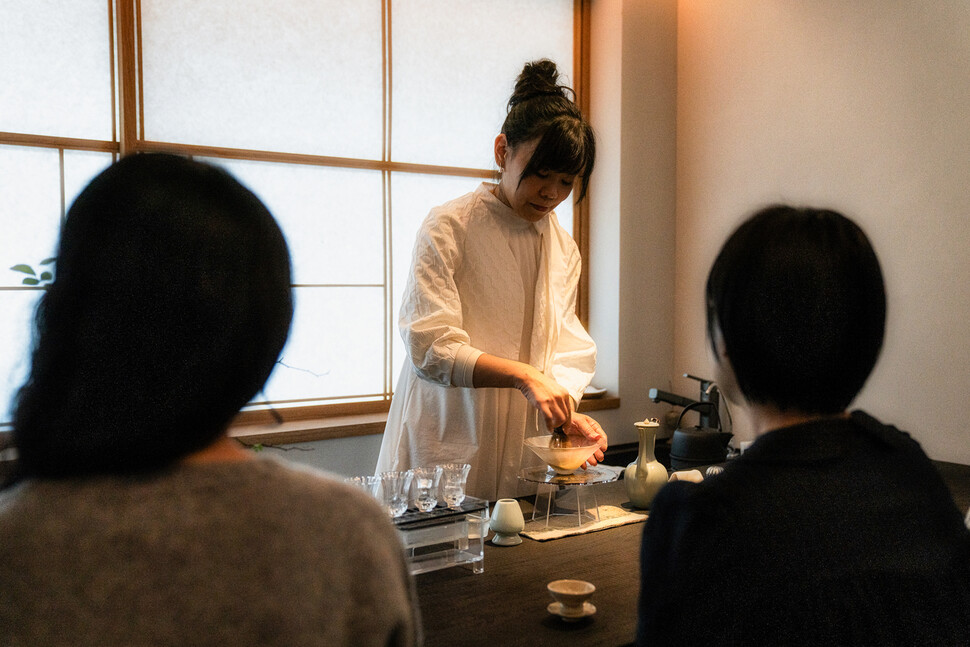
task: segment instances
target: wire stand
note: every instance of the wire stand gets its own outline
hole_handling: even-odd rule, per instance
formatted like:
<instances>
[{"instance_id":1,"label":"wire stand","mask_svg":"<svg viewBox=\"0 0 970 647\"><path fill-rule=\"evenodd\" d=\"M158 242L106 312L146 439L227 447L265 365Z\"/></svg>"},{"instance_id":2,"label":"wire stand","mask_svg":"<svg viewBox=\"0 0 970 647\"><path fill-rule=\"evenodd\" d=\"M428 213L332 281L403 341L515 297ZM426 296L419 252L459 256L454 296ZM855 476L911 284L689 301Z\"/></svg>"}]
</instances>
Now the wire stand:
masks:
<instances>
[{"instance_id":1,"label":"wire stand","mask_svg":"<svg viewBox=\"0 0 970 647\"><path fill-rule=\"evenodd\" d=\"M522 470L518 477L524 481L537 483L537 492L531 521L542 523L544 518L544 527L548 528L552 525L564 525L554 522L557 517L561 518L566 527L579 527L585 524L599 521L599 512L595 489L584 486L614 481L619 477L614 472L593 467L577 470L571 474L559 474L550 468L544 466ZM575 501L575 508L569 507Z\"/></svg>"}]
</instances>

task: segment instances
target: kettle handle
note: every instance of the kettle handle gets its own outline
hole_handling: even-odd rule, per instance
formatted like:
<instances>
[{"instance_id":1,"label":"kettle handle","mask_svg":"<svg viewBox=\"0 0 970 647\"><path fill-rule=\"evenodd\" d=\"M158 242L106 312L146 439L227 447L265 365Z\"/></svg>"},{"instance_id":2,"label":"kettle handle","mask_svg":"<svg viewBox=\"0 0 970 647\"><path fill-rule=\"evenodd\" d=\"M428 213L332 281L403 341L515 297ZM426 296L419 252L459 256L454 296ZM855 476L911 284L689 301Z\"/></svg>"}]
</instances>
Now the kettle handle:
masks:
<instances>
[{"instance_id":1,"label":"kettle handle","mask_svg":"<svg viewBox=\"0 0 970 647\"><path fill-rule=\"evenodd\" d=\"M685 406L681 412L675 428L679 429L681 426L681 422L684 415L689 410L702 406L709 406L713 412L717 423L717 427L718 431L722 431L718 408L713 401L695 401Z\"/></svg>"}]
</instances>

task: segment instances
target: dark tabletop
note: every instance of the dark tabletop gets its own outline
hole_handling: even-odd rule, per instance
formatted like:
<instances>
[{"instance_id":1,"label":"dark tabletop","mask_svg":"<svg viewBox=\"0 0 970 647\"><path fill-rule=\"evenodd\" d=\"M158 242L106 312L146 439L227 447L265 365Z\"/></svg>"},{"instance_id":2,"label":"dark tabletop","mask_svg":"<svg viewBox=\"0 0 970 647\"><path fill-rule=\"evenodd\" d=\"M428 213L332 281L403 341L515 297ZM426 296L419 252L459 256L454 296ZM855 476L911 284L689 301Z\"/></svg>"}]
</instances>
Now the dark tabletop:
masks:
<instances>
[{"instance_id":1,"label":"dark tabletop","mask_svg":"<svg viewBox=\"0 0 970 647\"><path fill-rule=\"evenodd\" d=\"M536 646L551 645L615 646L632 643L635 633L637 600L639 592L639 548L643 524L637 523L580 535L541 542L525 538L519 546L501 547L485 543L484 572L478 575L463 567L454 567L416 576L427 647L487 645L491 647L522 645ZM546 610L553 600L546 589L547 582L564 578L587 580L597 587L590 601L597 609L595 615L576 622L566 622ZM627 499L621 482L596 485L598 502L616 504Z\"/></svg>"},{"instance_id":2,"label":"dark tabletop","mask_svg":"<svg viewBox=\"0 0 970 647\"><path fill-rule=\"evenodd\" d=\"M513 547L499 547L485 542L484 573L476 575L462 566L418 575L416 581L428 647L499 646L616 646L632 643L635 633L637 600L639 593L639 547L644 524L637 523L610 529L543 542L523 538L523 543ZM583 579L598 587L591 600L598 610L594 616L569 624L547 612L547 606L552 600L546 589L547 582L562 578ZM970 466L937 462L937 467L950 488L957 506L964 512L970 504ZM617 504L627 501L623 482L596 484L598 504ZM531 506L523 501L523 509L528 520Z\"/></svg>"}]
</instances>

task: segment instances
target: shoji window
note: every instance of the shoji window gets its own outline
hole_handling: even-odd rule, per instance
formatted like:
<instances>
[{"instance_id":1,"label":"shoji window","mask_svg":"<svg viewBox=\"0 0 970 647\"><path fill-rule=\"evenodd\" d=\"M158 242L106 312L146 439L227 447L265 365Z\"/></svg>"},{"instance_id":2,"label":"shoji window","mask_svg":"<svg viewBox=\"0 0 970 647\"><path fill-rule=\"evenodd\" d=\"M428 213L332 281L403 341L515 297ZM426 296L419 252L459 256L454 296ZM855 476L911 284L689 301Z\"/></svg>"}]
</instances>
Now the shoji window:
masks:
<instances>
[{"instance_id":1,"label":"shoji window","mask_svg":"<svg viewBox=\"0 0 970 647\"><path fill-rule=\"evenodd\" d=\"M286 417L385 409L405 357L395 322L417 226L431 208L494 177L492 142L501 125L513 81L525 61L546 56L556 61L568 82L578 87L586 0L310 0L291 2L252 0L5 0L0 9L0 222L5 230L0 242L0 420L9 421L6 403L25 376L30 312L43 290L42 273L56 271L53 255L59 221L79 189L119 154L146 151L180 152L224 166L263 199L280 222L292 251L296 308L292 333L276 370L253 408L270 403ZM557 214L566 227L582 228L581 211L564 202Z\"/></svg>"}]
</instances>

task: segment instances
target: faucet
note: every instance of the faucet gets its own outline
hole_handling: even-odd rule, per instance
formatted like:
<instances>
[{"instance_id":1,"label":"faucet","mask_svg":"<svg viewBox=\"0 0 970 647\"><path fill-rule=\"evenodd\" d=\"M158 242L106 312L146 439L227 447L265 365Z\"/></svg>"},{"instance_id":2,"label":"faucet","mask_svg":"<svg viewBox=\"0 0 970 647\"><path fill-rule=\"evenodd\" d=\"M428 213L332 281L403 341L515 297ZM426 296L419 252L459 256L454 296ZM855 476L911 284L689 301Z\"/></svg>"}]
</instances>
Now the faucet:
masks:
<instances>
[{"instance_id":1,"label":"faucet","mask_svg":"<svg viewBox=\"0 0 970 647\"><path fill-rule=\"evenodd\" d=\"M665 402L677 406L685 407L696 402L710 402L711 406L698 411L699 415L700 427L712 428L712 421L717 421L717 413L712 413L710 409L719 409L719 391L717 385L711 380L684 373L682 376L700 382L700 396L698 400L693 400L679 395L654 388L650 389L648 395L653 402Z\"/></svg>"}]
</instances>

